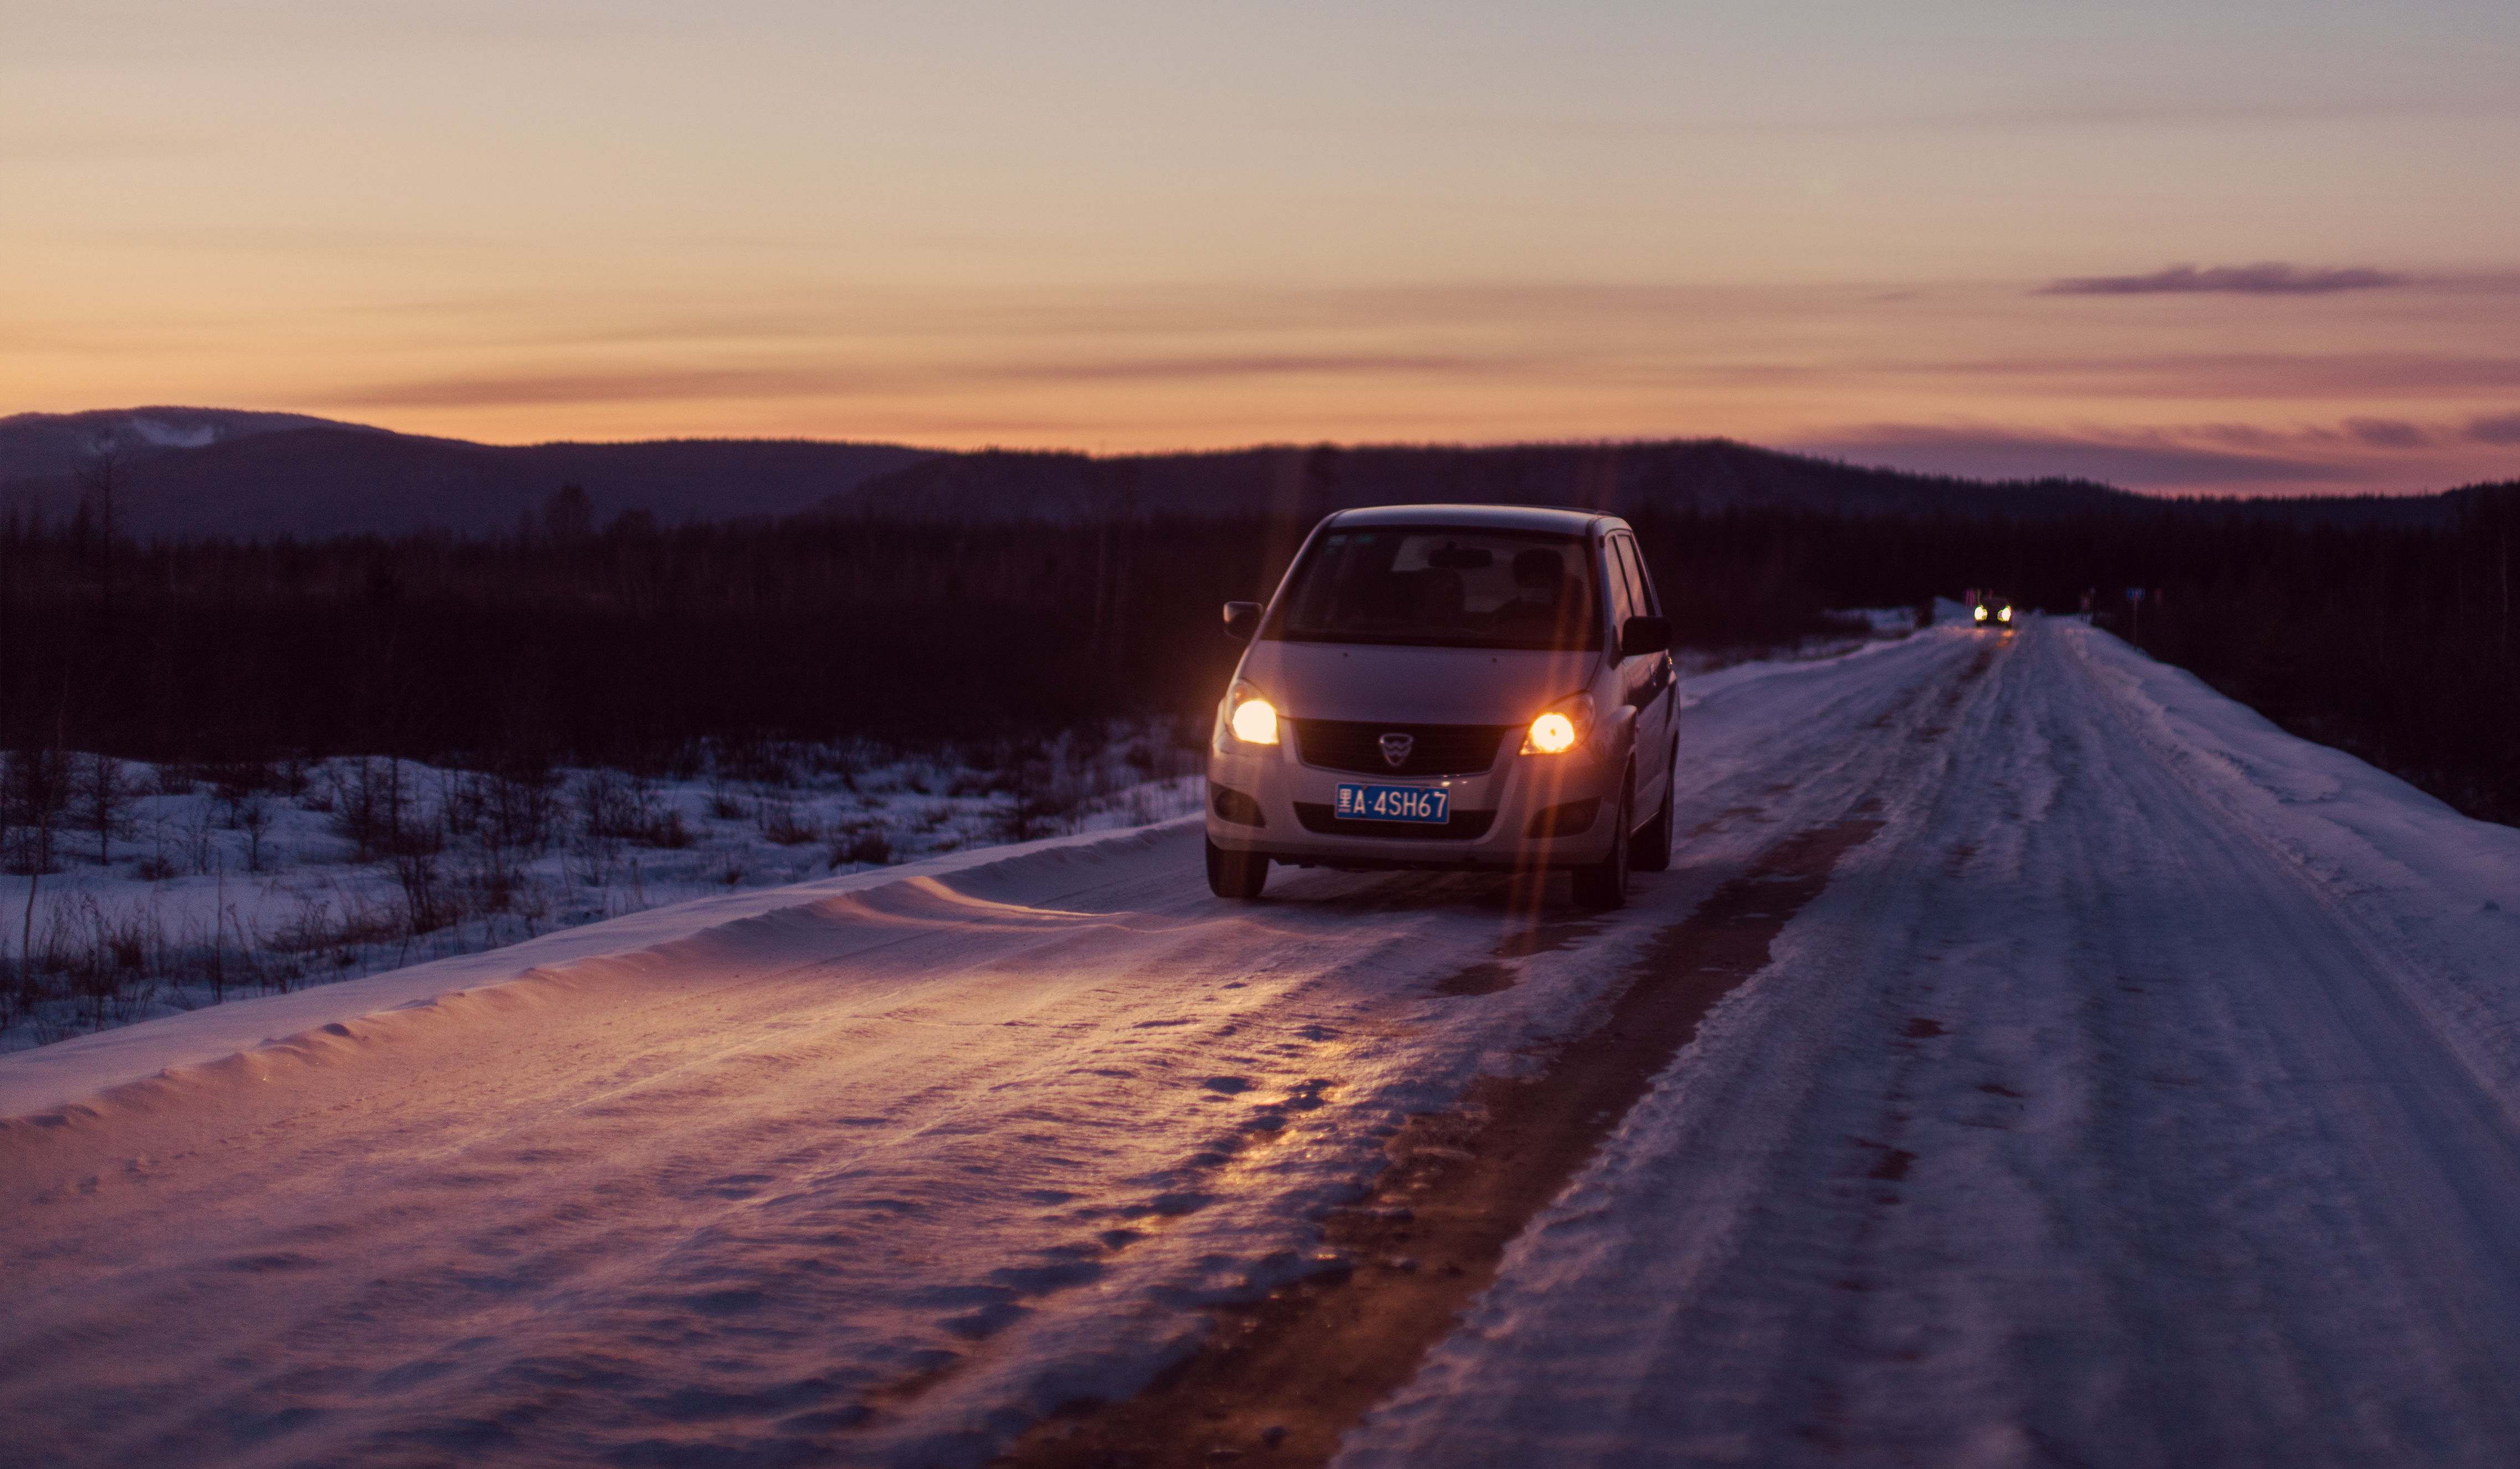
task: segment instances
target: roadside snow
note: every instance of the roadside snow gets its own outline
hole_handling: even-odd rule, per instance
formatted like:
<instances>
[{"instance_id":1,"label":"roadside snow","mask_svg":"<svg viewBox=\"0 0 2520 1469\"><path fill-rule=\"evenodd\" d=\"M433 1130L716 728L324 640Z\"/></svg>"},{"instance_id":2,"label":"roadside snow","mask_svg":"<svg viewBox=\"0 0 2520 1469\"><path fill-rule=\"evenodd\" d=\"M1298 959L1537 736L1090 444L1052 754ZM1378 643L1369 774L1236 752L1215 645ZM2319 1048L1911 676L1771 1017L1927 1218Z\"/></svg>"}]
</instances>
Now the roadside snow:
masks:
<instances>
[{"instance_id":1,"label":"roadside snow","mask_svg":"<svg viewBox=\"0 0 2520 1469\"><path fill-rule=\"evenodd\" d=\"M2375 935L2391 972L2520 1127L2520 828L2468 819L2435 798L2346 753L2291 736L2246 706L2225 697L2184 670L2153 660L2107 633L2067 625L2069 644L2148 748L2197 795L2303 873L2327 900Z\"/></svg>"},{"instance_id":2,"label":"roadside snow","mask_svg":"<svg viewBox=\"0 0 2520 1469\"><path fill-rule=\"evenodd\" d=\"M2520 876L2520 831L2468 821L2353 758L2295 739L2189 678L2080 625L2032 618L2010 639L1936 633L1985 654L1936 697L1859 722L1811 684L1806 718L1912 750L1911 767L1870 791L1885 826L1779 937L1771 965L1721 1005L1592 1164L1510 1248L1502 1275L1406 1388L1348 1437L1340 1465L1756 1463L2503 1465L2520 1437L2520 1135L2509 1103L2520 969L2508 910Z\"/></svg>"},{"instance_id":3,"label":"roadside snow","mask_svg":"<svg viewBox=\"0 0 2520 1469\"><path fill-rule=\"evenodd\" d=\"M254 995L290 992L490 949L633 913L1059 833L1124 829L1198 809L1198 752L1174 745L1169 729L1125 727L1032 744L910 751L811 745L749 751L717 773L663 779L608 770L562 770L524 779L377 758L202 772L72 755L68 764L75 798L45 830L10 828L7 856L17 874L0 876L0 1053ZM89 797L101 778L117 794L101 840Z\"/></svg>"},{"instance_id":4,"label":"roadside snow","mask_svg":"<svg viewBox=\"0 0 2520 1469\"><path fill-rule=\"evenodd\" d=\"M0 1120L41 1111L179 1068L200 1066L363 1017L428 1004L590 959L630 957L735 924L886 885L956 874L1035 854L1113 840L1113 831L1099 830L1020 844L970 849L893 868L877 868L777 888L731 892L647 910L494 949L288 993L234 1001L0 1056ZM1180 819L1117 835L1122 839L1186 825L1194 819Z\"/></svg>"}]
</instances>

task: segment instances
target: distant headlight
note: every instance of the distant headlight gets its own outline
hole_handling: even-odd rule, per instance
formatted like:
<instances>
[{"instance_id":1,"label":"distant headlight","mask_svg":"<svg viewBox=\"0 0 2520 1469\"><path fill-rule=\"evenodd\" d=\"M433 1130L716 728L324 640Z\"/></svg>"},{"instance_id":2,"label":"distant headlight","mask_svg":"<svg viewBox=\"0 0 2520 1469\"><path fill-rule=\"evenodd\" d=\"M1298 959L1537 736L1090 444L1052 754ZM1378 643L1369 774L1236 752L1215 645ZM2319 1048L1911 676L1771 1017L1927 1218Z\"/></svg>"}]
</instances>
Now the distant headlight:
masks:
<instances>
[{"instance_id":1,"label":"distant headlight","mask_svg":"<svg viewBox=\"0 0 2520 1469\"><path fill-rule=\"evenodd\" d=\"M1248 685L1238 683L1230 695L1232 706L1229 724L1235 737L1245 743L1260 745L1277 745L1280 741L1278 714L1273 705Z\"/></svg>"},{"instance_id":2,"label":"distant headlight","mask_svg":"<svg viewBox=\"0 0 2520 1469\"><path fill-rule=\"evenodd\" d=\"M2007 623L2012 620L2012 609L2007 605L2002 609L1999 615L2001 620Z\"/></svg>"},{"instance_id":3,"label":"distant headlight","mask_svg":"<svg viewBox=\"0 0 2520 1469\"><path fill-rule=\"evenodd\" d=\"M1988 617L1988 610L1983 606L1979 606L1974 609L1974 618L1978 621L1985 621Z\"/></svg>"},{"instance_id":4,"label":"distant headlight","mask_svg":"<svg viewBox=\"0 0 2520 1469\"><path fill-rule=\"evenodd\" d=\"M1528 727L1521 750L1522 754L1559 754L1575 748L1590 736L1592 721L1591 700L1589 694L1577 694L1554 703L1536 717Z\"/></svg>"}]
</instances>

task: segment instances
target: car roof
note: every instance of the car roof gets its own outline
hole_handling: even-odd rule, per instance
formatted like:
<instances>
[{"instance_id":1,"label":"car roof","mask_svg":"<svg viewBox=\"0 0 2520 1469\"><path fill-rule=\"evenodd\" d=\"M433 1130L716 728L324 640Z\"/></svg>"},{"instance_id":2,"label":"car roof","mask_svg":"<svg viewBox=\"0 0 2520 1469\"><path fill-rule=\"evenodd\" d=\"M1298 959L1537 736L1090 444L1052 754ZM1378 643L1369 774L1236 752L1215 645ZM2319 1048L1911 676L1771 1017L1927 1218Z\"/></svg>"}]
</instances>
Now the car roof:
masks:
<instances>
[{"instance_id":1,"label":"car roof","mask_svg":"<svg viewBox=\"0 0 2520 1469\"><path fill-rule=\"evenodd\" d=\"M1434 525L1452 527L1545 531L1578 535L1625 527L1624 520L1595 512L1566 508L1508 505L1421 504L1364 508L1336 512L1327 523L1342 528L1365 525Z\"/></svg>"}]
</instances>

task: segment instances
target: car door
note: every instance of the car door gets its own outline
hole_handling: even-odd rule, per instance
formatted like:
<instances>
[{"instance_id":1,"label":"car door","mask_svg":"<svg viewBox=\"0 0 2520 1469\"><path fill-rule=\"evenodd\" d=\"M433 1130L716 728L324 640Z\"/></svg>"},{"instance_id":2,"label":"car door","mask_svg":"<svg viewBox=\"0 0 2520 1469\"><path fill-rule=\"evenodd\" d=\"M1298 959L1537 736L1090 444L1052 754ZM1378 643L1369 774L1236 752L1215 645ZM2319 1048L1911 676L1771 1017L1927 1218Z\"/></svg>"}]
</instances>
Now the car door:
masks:
<instances>
[{"instance_id":1,"label":"car door","mask_svg":"<svg viewBox=\"0 0 2520 1469\"><path fill-rule=\"evenodd\" d=\"M1640 812L1651 809L1648 803L1659 799L1661 782L1670 777L1676 722L1676 669L1670 650L1627 660L1629 701L1638 708L1638 764L1641 778L1639 794ZM1609 538L1634 615L1663 616L1634 536L1619 531Z\"/></svg>"}]
</instances>

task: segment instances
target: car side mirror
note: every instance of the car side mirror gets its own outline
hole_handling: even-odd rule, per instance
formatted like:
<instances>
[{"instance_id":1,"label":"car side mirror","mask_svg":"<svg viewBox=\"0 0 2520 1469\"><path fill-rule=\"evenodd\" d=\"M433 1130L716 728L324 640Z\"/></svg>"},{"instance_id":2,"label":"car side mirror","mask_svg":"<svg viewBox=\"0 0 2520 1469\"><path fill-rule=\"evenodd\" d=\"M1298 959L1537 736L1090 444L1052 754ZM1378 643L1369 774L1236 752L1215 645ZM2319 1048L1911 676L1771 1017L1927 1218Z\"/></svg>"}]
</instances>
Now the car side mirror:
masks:
<instances>
[{"instance_id":1,"label":"car side mirror","mask_svg":"<svg viewBox=\"0 0 2520 1469\"><path fill-rule=\"evenodd\" d=\"M1248 641L1257 633L1264 608L1262 603L1251 601L1230 601L1223 604L1224 631L1230 637L1238 641Z\"/></svg>"},{"instance_id":2,"label":"car side mirror","mask_svg":"<svg viewBox=\"0 0 2520 1469\"><path fill-rule=\"evenodd\" d=\"M1620 650L1622 657L1636 656L1665 651L1672 646L1671 627L1668 618L1657 616L1632 616L1621 626Z\"/></svg>"}]
</instances>

